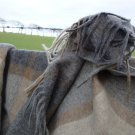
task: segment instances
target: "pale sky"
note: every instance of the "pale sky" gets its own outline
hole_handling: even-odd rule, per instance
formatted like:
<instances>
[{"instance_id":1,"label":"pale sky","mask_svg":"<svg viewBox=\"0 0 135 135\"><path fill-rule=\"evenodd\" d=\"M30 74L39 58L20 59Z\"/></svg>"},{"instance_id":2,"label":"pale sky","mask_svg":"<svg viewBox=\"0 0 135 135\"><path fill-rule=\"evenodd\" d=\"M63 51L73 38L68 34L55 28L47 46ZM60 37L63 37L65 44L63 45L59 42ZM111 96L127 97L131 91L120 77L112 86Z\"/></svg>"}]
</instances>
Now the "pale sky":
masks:
<instances>
[{"instance_id":1,"label":"pale sky","mask_svg":"<svg viewBox=\"0 0 135 135\"><path fill-rule=\"evenodd\" d=\"M6 20L16 20L21 22L25 24L29 24L33 23L44 27L65 28L69 27L70 26L79 19L83 17L105 11L108 12L114 13L120 15L129 19L131 19L131 23L135 25L135 0L92 0L94 1L88 0L0 0L0 18L2 18Z\"/></svg>"}]
</instances>

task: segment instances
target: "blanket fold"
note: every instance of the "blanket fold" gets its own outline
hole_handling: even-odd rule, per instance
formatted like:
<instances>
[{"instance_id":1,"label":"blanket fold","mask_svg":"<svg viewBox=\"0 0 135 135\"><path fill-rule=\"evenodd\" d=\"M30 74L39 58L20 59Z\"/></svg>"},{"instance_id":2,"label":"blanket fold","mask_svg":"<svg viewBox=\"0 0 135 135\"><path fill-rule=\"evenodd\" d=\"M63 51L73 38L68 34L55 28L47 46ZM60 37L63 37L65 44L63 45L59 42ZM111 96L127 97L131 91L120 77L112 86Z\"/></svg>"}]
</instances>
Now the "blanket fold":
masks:
<instances>
[{"instance_id":1,"label":"blanket fold","mask_svg":"<svg viewBox=\"0 0 135 135\"><path fill-rule=\"evenodd\" d=\"M2 125L1 120L1 112L2 110L1 109L2 105L1 107L2 103L1 105L2 101L2 95L1 97L3 86L3 82L4 72L6 61L7 54L8 54L11 49L15 48L13 45L9 44L1 43L0 46L0 133L1 131L1 125L2 127L1 123Z\"/></svg>"},{"instance_id":2,"label":"blanket fold","mask_svg":"<svg viewBox=\"0 0 135 135\"><path fill-rule=\"evenodd\" d=\"M4 74L2 74L3 69L0 70L1 71L1 75L0 77L5 79L4 80L0 86L2 91L1 95L2 99L2 114L1 118L2 126L1 124L2 129L1 130L1 134L5 135L10 125L14 120L18 112L27 99L27 95L25 91L26 88L30 85L43 73L46 68L48 64L46 53L44 50L44 52L25 50L9 49L8 48L13 48L13 46L8 44L0 44L0 51L1 51L0 55L3 56L1 59L3 65L1 67L3 66L4 70ZM9 55L6 55L6 51L7 53ZM4 58L4 54L5 52L5 56ZM4 65L5 62L5 67Z\"/></svg>"},{"instance_id":3,"label":"blanket fold","mask_svg":"<svg viewBox=\"0 0 135 135\"><path fill-rule=\"evenodd\" d=\"M21 110L16 119L10 128L7 134L8 135L18 135L18 133L21 135L38 135L47 134L47 129L46 124L48 123L58 107L68 92L68 91L72 85L78 73L82 66L83 62L83 60L78 57L78 58L74 55L70 54L66 59L63 55L63 58L59 60L59 59L54 62L54 63L47 67L44 74L44 78L37 87L32 94L24 106Z\"/></svg>"}]
</instances>

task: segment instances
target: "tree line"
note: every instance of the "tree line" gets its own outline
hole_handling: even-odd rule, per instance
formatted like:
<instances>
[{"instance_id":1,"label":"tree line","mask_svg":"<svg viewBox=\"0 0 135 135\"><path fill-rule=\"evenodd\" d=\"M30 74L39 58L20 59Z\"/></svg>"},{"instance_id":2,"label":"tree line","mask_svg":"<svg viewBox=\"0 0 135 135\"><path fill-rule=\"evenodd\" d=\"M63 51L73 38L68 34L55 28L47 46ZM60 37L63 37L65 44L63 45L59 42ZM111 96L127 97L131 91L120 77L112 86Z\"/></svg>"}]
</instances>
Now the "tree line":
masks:
<instances>
[{"instance_id":1,"label":"tree line","mask_svg":"<svg viewBox=\"0 0 135 135\"><path fill-rule=\"evenodd\" d=\"M27 26L26 26L22 23L19 21L14 20L12 21L8 21L2 18L0 18L0 27L2 30L2 32L6 32L6 29L11 29L9 30L14 29L18 30L15 32L20 33L21 33L25 30L30 30L30 34L33 35L33 31L37 30L35 31L42 33L43 37L44 36L46 31L50 31L50 32L58 34L56 33L60 34L59 33L63 30L59 28L45 28L36 24L30 24Z\"/></svg>"}]
</instances>

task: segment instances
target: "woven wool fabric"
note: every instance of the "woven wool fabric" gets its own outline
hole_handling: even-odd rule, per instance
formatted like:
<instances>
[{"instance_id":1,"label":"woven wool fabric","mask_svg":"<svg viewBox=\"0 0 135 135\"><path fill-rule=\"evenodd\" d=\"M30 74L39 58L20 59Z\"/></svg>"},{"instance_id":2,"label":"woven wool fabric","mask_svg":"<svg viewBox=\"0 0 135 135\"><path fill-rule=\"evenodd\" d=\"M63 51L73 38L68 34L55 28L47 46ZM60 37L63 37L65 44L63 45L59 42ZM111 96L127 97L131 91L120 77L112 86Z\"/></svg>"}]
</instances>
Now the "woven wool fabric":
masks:
<instances>
[{"instance_id":1,"label":"woven wool fabric","mask_svg":"<svg viewBox=\"0 0 135 135\"><path fill-rule=\"evenodd\" d=\"M1 112L2 110L1 109L2 105L1 107L2 100L2 96L1 95L3 87L3 83L4 75L3 77L4 72L6 59L8 51L13 48L15 48L11 45L5 45L4 43L0 45L0 49L1 47L0 52L0 131L1 129Z\"/></svg>"},{"instance_id":2,"label":"woven wool fabric","mask_svg":"<svg viewBox=\"0 0 135 135\"><path fill-rule=\"evenodd\" d=\"M25 91L25 89L35 81L37 77L41 75L46 68L48 64L46 54L45 52L31 51L13 49L9 49L14 47L8 44L0 44L1 57L5 66L3 75L2 76L2 71L3 69L0 70L1 71L1 75L0 77L4 78L3 85L1 84L2 88L3 86L2 95L2 102L3 100L2 109L2 131L0 131L4 134L6 134L7 131L9 126L12 122L15 119L16 115L24 103L27 99L27 95ZM1 56L5 53L5 55Z\"/></svg>"},{"instance_id":3,"label":"woven wool fabric","mask_svg":"<svg viewBox=\"0 0 135 135\"><path fill-rule=\"evenodd\" d=\"M47 78L41 83L33 94L33 98L29 99L22 110L18 115L12 126L10 128L8 132L9 135L15 135L23 134L21 135L35 134L36 122L36 113L39 113L41 104L42 102L47 104L43 110L43 119L39 119L42 124L43 121L46 126L46 132L42 126L41 127L37 134L43 134L42 132L53 135L76 135L74 134L83 135L81 134L88 135L92 134L95 135L134 135L135 131L135 109L134 102L135 96L134 87L134 76L132 82L132 95L128 104L126 100L127 90L127 77L122 75L122 76L119 75L115 76L111 73L115 71L107 71L101 72L93 77L93 73L94 74L101 70L90 62L80 63L80 61L74 61L72 64L64 65L67 66L65 70L73 74L74 69L71 66L76 65L76 69L79 68L77 73L75 81L72 80L73 78L64 75L62 70L58 68L54 65L46 70L47 74ZM40 105L35 108L30 104L33 100ZM70 80L75 83L72 86L69 91ZM89 78L89 80L84 83L83 82ZM40 98L45 100L42 101L41 102ZM70 59L74 59L71 56ZM72 68L72 73L70 69Z\"/></svg>"},{"instance_id":4,"label":"woven wool fabric","mask_svg":"<svg viewBox=\"0 0 135 135\"><path fill-rule=\"evenodd\" d=\"M75 24L68 30L69 36L67 39L67 43L61 55L55 55L56 57L47 67L41 77L40 81L33 83L33 87L30 87L27 92L29 93L28 99L24 103L19 112L15 114L13 122L11 122L6 135L77 135L135 135L135 79L134 59L129 59L131 53L135 45L134 43L135 33L134 28L127 19L118 16L113 14L101 13L96 15L85 17Z\"/></svg>"}]
</instances>

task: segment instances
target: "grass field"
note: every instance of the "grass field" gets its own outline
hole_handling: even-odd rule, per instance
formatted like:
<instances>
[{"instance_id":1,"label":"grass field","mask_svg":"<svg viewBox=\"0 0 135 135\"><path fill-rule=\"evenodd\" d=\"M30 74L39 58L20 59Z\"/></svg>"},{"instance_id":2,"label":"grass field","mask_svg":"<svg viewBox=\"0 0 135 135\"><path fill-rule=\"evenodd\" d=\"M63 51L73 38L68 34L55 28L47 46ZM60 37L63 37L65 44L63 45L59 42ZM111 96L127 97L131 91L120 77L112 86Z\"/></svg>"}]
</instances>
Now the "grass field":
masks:
<instances>
[{"instance_id":1,"label":"grass field","mask_svg":"<svg viewBox=\"0 0 135 135\"><path fill-rule=\"evenodd\" d=\"M44 44L48 46L49 47L50 47L54 39L54 37L44 37L40 36L32 35L18 34L14 33L0 32L0 43L9 43L15 45L17 49L21 49L36 50L40 50L40 51L44 50L41 44ZM132 56L135 56L135 52L133 52Z\"/></svg>"},{"instance_id":2,"label":"grass field","mask_svg":"<svg viewBox=\"0 0 135 135\"><path fill-rule=\"evenodd\" d=\"M49 47L50 47L54 39L54 37L44 37L35 35L31 35L19 34L14 33L0 32L0 43L9 43L15 45L17 49L21 49L36 50L43 50L43 46L42 48L41 44L44 44L48 46Z\"/></svg>"}]
</instances>

